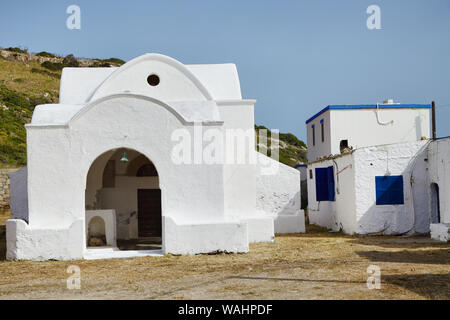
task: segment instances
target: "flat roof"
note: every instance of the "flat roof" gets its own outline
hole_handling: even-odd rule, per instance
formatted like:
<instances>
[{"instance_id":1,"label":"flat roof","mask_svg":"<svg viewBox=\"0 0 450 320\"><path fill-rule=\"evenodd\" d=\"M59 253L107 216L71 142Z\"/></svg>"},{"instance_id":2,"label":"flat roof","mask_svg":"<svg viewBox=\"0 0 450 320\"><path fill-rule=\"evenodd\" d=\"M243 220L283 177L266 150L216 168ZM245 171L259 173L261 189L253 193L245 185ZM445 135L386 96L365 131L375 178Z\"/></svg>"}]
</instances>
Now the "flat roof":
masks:
<instances>
[{"instance_id":1,"label":"flat roof","mask_svg":"<svg viewBox=\"0 0 450 320\"><path fill-rule=\"evenodd\" d=\"M329 110L339 110L362 109L376 109L378 105L374 104L368 104L364 105L329 105L323 109L307 120L306 119L306 124L310 122L322 114ZM432 104L379 104L378 107L380 109L422 109L420 108L430 109Z\"/></svg>"}]
</instances>

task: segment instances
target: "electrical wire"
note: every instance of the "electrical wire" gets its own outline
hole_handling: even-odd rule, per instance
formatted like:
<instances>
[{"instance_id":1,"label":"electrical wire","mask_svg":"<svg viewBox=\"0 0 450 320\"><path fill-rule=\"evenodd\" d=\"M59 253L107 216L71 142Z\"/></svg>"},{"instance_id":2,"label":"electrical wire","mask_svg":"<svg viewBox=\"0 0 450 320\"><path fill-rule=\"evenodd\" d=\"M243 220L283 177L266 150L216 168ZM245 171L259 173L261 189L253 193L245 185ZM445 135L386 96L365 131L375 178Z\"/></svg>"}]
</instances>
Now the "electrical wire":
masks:
<instances>
[{"instance_id":1,"label":"electrical wire","mask_svg":"<svg viewBox=\"0 0 450 320\"><path fill-rule=\"evenodd\" d=\"M393 120L386 122L381 122L379 118L379 103L376 103L376 116L378 124L383 125L388 125L393 123L394 122Z\"/></svg>"}]
</instances>

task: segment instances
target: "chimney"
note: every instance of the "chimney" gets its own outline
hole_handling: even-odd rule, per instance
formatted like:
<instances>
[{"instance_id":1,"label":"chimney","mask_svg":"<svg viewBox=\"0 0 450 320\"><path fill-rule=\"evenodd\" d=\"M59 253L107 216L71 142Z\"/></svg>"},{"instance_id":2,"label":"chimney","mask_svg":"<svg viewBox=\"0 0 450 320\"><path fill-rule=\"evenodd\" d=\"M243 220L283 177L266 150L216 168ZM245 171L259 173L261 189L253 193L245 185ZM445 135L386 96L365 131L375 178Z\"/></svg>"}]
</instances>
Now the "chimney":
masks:
<instances>
[{"instance_id":1,"label":"chimney","mask_svg":"<svg viewBox=\"0 0 450 320\"><path fill-rule=\"evenodd\" d=\"M431 105L432 107L432 140L436 140L436 120L435 107L435 103L433 100Z\"/></svg>"}]
</instances>

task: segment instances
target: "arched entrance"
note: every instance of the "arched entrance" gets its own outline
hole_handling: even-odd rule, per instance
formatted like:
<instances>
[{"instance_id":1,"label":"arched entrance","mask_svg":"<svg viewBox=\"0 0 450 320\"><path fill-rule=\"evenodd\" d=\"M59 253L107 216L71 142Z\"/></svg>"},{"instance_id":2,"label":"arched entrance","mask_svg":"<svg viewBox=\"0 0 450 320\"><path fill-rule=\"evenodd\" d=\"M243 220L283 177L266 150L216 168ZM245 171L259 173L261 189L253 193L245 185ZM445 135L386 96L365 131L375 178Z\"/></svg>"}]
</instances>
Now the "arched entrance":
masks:
<instances>
[{"instance_id":1,"label":"arched entrance","mask_svg":"<svg viewBox=\"0 0 450 320\"><path fill-rule=\"evenodd\" d=\"M124 148L118 148L106 152L99 156L92 164L89 170L86 183L85 198L87 247L116 247L122 250L157 250L161 248L162 240L162 222L161 191L159 185L159 177L157 169L149 158L135 150ZM101 225L100 231L104 230L102 235L98 230L97 225ZM95 236L92 230L97 230ZM94 216L96 220L92 223Z\"/></svg>"},{"instance_id":2,"label":"arched entrance","mask_svg":"<svg viewBox=\"0 0 450 320\"><path fill-rule=\"evenodd\" d=\"M438 184L432 182L431 187L431 223L440 223L440 207L439 192L439 188Z\"/></svg>"}]
</instances>

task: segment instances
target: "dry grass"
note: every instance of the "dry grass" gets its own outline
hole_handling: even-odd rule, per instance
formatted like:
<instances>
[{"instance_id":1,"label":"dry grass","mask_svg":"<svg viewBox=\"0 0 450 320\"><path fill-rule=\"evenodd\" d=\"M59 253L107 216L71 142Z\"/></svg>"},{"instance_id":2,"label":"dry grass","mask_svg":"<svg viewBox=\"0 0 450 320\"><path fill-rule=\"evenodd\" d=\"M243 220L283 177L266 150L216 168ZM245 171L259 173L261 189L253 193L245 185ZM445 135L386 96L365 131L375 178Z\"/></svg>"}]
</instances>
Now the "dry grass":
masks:
<instances>
[{"instance_id":1,"label":"dry grass","mask_svg":"<svg viewBox=\"0 0 450 320\"><path fill-rule=\"evenodd\" d=\"M61 72L59 71L50 71L42 67L39 62L35 61L24 62L16 61L10 61L0 58L0 85L5 84L9 89L33 96L41 96L43 92L47 92L57 98L59 94L59 87ZM42 72L32 72L33 69L41 71ZM47 73L54 74L53 77Z\"/></svg>"},{"instance_id":2,"label":"dry grass","mask_svg":"<svg viewBox=\"0 0 450 320\"><path fill-rule=\"evenodd\" d=\"M450 248L448 244L435 243L424 237L405 238L399 237L366 237L360 238L328 233L318 227L309 227L307 234L278 236L274 243L252 244L250 254L228 254L189 256L168 256L157 258L143 258L61 262L32 262L24 261L16 262L0 261L0 298L7 299L23 298L28 299L70 299L74 298L89 299L105 298L110 299L450 299ZM380 290L368 290L366 285L368 265L379 265L382 273L382 285ZM68 265L77 265L81 268L82 290L67 290L66 285ZM4 224L7 218L4 213L0 218L0 256L4 258Z\"/></svg>"}]
</instances>

